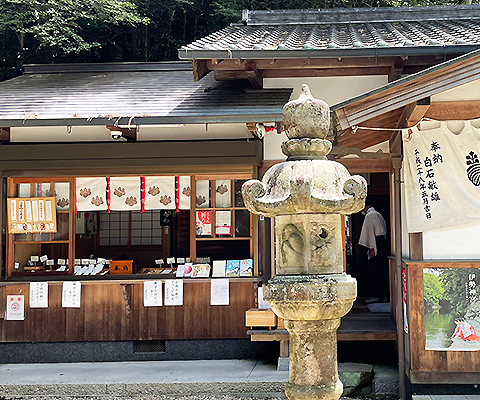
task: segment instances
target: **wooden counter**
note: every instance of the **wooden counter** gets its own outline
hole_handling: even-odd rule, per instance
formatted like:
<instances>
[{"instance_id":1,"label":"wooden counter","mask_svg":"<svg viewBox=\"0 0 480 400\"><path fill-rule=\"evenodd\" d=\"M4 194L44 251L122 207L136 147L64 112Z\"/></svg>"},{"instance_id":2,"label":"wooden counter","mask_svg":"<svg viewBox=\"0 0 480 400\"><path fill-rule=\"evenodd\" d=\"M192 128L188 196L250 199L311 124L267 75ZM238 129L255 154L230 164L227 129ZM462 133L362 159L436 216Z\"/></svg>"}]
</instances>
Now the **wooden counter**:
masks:
<instances>
[{"instance_id":1,"label":"wooden counter","mask_svg":"<svg viewBox=\"0 0 480 400\"><path fill-rule=\"evenodd\" d=\"M49 281L49 307L42 309L29 307L29 282L0 282L0 342L47 342L137 340L248 338L244 322L245 311L255 306L255 294L257 278L230 278L230 306L210 306L210 279L184 279L184 306L143 307L143 279L162 279L151 275L147 278L115 280L111 281L98 279L93 281L82 280L81 299L81 308L62 308L62 281ZM8 321L4 319L6 295L21 294L25 295L25 321Z\"/></svg>"}]
</instances>

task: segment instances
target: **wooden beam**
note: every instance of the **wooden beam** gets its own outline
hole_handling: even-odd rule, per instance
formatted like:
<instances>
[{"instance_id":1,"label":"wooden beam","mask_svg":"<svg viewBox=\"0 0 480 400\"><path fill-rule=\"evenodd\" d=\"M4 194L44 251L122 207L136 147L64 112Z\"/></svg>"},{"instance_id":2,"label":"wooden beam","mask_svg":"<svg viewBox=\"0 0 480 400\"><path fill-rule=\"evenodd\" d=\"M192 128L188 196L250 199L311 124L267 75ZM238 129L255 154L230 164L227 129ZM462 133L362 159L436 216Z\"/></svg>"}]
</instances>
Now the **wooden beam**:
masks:
<instances>
[{"instance_id":1,"label":"wooden beam","mask_svg":"<svg viewBox=\"0 0 480 400\"><path fill-rule=\"evenodd\" d=\"M388 66L357 67L345 67L337 66L339 67L311 69L304 69L300 68L296 69L274 70L268 70L270 69L263 70L262 74L264 78L278 78L301 77L320 77L343 76L353 76L376 75L388 75L390 70Z\"/></svg>"},{"instance_id":2,"label":"wooden beam","mask_svg":"<svg viewBox=\"0 0 480 400\"><path fill-rule=\"evenodd\" d=\"M259 89L263 88L263 79L262 75L258 69L257 68L254 62L249 61L245 63L245 70L247 78L250 82L253 88Z\"/></svg>"},{"instance_id":3,"label":"wooden beam","mask_svg":"<svg viewBox=\"0 0 480 400\"><path fill-rule=\"evenodd\" d=\"M409 56L406 60L402 60L395 56L389 56L385 57L353 57L313 58L279 59L251 59L250 61L255 63L257 69L262 70L311 69L334 68L379 67L386 67L389 71L396 61L399 68L398 60L402 61L404 67L416 67L423 68L434 65L446 61L442 58L440 59L433 56ZM208 70L244 70L244 65L236 59L227 59L221 60L214 59L210 60L206 60Z\"/></svg>"},{"instance_id":4,"label":"wooden beam","mask_svg":"<svg viewBox=\"0 0 480 400\"><path fill-rule=\"evenodd\" d=\"M404 107L402 114L399 119L396 125L396 128L404 128L413 126L419 122L425 115L428 111L431 105L431 100L429 96L425 98L409 104ZM400 131L394 131L389 140L389 146L391 151L400 154L402 150L401 133Z\"/></svg>"},{"instance_id":5,"label":"wooden beam","mask_svg":"<svg viewBox=\"0 0 480 400\"><path fill-rule=\"evenodd\" d=\"M391 82L396 80L400 78L403 72L404 63L403 59L399 58L393 62L390 71L388 75L388 82Z\"/></svg>"},{"instance_id":6,"label":"wooden beam","mask_svg":"<svg viewBox=\"0 0 480 400\"><path fill-rule=\"evenodd\" d=\"M10 128L2 128L4 127L0 128L0 144L2 144L10 142Z\"/></svg>"},{"instance_id":7,"label":"wooden beam","mask_svg":"<svg viewBox=\"0 0 480 400\"><path fill-rule=\"evenodd\" d=\"M391 159L371 159L349 158L340 158L335 160L343 165L348 169L351 174L366 173L370 173L391 172Z\"/></svg>"},{"instance_id":8,"label":"wooden beam","mask_svg":"<svg viewBox=\"0 0 480 400\"><path fill-rule=\"evenodd\" d=\"M469 100L467 101L451 101L433 102L424 116L436 120L467 120L480 118L480 100Z\"/></svg>"},{"instance_id":9,"label":"wooden beam","mask_svg":"<svg viewBox=\"0 0 480 400\"><path fill-rule=\"evenodd\" d=\"M43 174L53 173L72 174L76 176L94 175L102 171L111 174L128 172L134 174L138 171L148 174L148 171L163 169L168 170L188 167L194 171L199 171L205 166L216 166L217 173L220 165L243 166L260 166L262 161L262 141L253 139L249 141L228 140L208 141L192 141L178 142L174 141L142 142L129 143L125 142L83 143L59 143L11 144L7 146L0 146L0 170L6 170L5 176L15 176L29 174L33 176L35 171L39 171Z\"/></svg>"},{"instance_id":10,"label":"wooden beam","mask_svg":"<svg viewBox=\"0 0 480 400\"><path fill-rule=\"evenodd\" d=\"M203 78L205 76L210 72L210 70L207 66L207 60L193 60L192 62L192 66L194 78L195 83L196 82Z\"/></svg>"}]
</instances>

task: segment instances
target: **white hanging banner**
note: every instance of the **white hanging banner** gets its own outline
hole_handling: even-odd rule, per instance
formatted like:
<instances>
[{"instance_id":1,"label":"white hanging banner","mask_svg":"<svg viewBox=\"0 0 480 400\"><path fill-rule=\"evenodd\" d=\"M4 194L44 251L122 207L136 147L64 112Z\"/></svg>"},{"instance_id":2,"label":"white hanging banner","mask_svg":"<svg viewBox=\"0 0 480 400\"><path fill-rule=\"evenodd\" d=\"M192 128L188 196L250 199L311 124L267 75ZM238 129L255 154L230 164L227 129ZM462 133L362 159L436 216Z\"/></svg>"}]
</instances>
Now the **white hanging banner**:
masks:
<instances>
[{"instance_id":1,"label":"white hanging banner","mask_svg":"<svg viewBox=\"0 0 480 400\"><path fill-rule=\"evenodd\" d=\"M180 176L179 179L179 209L181 210L183 209L188 210L190 209L191 189L191 183L190 176Z\"/></svg>"},{"instance_id":2,"label":"white hanging banner","mask_svg":"<svg viewBox=\"0 0 480 400\"><path fill-rule=\"evenodd\" d=\"M141 210L141 194L140 177L112 177L110 180L110 210L118 211L133 210Z\"/></svg>"},{"instance_id":3,"label":"white hanging banner","mask_svg":"<svg viewBox=\"0 0 480 400\"><path fill-rule=\"evenodd\" d=\"M151 176L149 177L145 177L145 210L170 209L175 209L175 176Z\"/></svg>"},{"instance_id":4,"label":"white hanging banner","mask_svg":"<svg viewBox=\"0 0 480 400\"><path fill-rule=\"evenodd\" d=\"M29 302L30 308L48 308L48 282L30 282L29 293Z\"/></svg>"},{"instance_id":5,"label":"white hanging banner","mask_svg":"<svg viewBox=\"0 0 480 400\"><path fill-rule=\"evenodd\" d=\"M107 181L105 177L98 178L76 178L76 211L88 211L107 210L107 200L106 195L107 185Z\"/></svg>"},{"instance_id":6,"label":"white hanging banner","mask_svg":"<svg viewBox=\"0 0 480 400\"><path fill-rule=\"evenodd\" d=\"M420 130L416 128L411 128L412 132L403 131L405 179L406 193L407 225L409 232L422 232L435 229L465 225L480 220L480 129L475 128L470 121L463 121L463 129L454 133L448 127L446 122L442 122L439 128L427 130Z\"/></svg>"}]
</instances>

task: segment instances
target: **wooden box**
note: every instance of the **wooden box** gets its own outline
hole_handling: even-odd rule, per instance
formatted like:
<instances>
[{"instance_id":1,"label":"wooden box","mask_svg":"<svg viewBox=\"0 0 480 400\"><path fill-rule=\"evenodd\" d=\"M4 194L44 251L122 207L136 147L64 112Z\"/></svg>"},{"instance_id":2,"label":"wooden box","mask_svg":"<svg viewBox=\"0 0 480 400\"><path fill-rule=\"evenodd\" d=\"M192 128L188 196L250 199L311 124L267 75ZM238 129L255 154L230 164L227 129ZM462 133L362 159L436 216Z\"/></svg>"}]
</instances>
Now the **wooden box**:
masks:
<instances>
[{"instance_id":1,"label":"wooden box","mask_svg":"<svg viewBox=\"0 0 480 400\"><path fill-rule=\"evenodd\" d=\"M277 317L277 329L286 329L285 326L284 319L280 317Z\"/></svg>"},{"instance_id":2,"label":"wooden box","mask_svg":"<svg viewBox=\"0 0 480 400\"><path fill-rule=\"evenodd\" d=\"M110 261L110 274L132 274L133 272L133 260L121 260L117 261Z\"/></svg>"},{"instance_id":3,"label":"wooden box","mask_svg":"<svg viewBox=\"0 0 480 400\"><path fill-rule=\"evenodd\" d=\"M277 318L273 311L270 309L251 309L246 311L245 325L252 328L255 327L266 327L271 328L276 326Z\"/></svg>"}]
</instances>

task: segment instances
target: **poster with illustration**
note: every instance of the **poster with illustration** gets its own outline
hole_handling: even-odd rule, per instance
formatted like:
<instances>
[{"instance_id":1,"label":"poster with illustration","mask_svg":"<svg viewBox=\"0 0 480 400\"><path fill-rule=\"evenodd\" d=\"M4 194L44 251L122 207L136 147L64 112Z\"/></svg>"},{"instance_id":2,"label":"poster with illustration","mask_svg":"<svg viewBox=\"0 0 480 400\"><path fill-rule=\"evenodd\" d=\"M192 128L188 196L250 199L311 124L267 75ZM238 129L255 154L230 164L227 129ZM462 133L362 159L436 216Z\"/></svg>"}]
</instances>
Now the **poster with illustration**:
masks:
<instances>
[{"instance_id":1,"label":"poster with illustration","mask_svg":"<svg viewBox=\"0 0 480 400\"><path fill-rule=\"evenodd\" d=\"M480 351L480 286L480 268L423 268L424 294L424 314L426 342L425 350L472 351Z\"/></svg>"}]
</instances>

